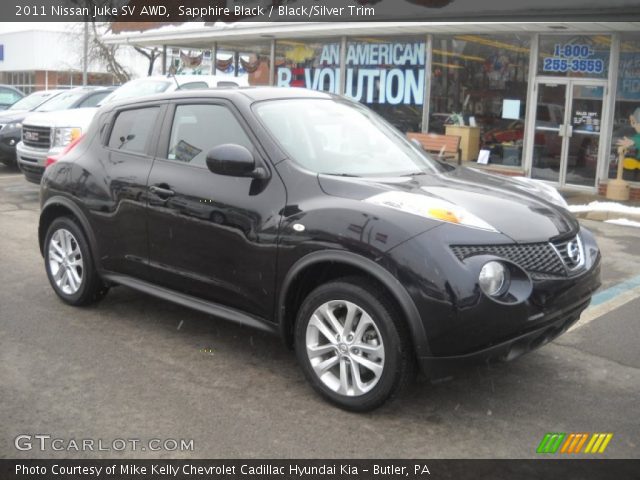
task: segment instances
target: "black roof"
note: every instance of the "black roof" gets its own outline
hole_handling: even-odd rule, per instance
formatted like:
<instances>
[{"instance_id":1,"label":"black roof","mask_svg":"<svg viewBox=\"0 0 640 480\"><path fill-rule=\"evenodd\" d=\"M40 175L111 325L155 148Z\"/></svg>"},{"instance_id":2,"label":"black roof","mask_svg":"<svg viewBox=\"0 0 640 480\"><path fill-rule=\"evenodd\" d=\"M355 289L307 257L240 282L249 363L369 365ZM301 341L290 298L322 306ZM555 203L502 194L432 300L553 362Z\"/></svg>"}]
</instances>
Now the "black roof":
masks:
<instances>
[{"instance_id":1,"label":"black roof","mask_svg":"<svg viewBox=\"0 0 640 480\"><path fill-rule=\"evenodd\" d=\"M337 98L334 94L302 88L286 87L219 87L204 89L197 89L179 90L168 93L147 96L140 98L128 99L112 103L105 106L109 109L125 105L134 105L140 103L144 103L177 99L210 98L224 98L236 102L252 103L258 101L282 99L307 98L328 99Z\"/></svg>"}]
</instances>

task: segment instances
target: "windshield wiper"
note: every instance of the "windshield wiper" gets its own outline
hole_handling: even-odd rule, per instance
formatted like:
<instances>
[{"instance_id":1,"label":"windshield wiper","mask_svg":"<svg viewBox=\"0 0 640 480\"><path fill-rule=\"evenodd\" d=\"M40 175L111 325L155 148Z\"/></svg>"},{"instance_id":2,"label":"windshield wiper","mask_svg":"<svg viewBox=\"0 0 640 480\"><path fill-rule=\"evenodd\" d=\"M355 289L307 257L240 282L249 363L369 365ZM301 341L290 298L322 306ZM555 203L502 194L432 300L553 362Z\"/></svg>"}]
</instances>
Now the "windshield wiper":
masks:
<instances>
[{"instance_id":1,"label":"windshield wiper","mask_svg":"<svg viewBox=\"0 0 640 480\"><path fill-rule=\"evenodd\" d=\"M401 176L404 177L413 177L418 176L425 175L428 173L421 171L417 171L419 172L414 172L403 175Z\"/></svg>"}]
</instances>

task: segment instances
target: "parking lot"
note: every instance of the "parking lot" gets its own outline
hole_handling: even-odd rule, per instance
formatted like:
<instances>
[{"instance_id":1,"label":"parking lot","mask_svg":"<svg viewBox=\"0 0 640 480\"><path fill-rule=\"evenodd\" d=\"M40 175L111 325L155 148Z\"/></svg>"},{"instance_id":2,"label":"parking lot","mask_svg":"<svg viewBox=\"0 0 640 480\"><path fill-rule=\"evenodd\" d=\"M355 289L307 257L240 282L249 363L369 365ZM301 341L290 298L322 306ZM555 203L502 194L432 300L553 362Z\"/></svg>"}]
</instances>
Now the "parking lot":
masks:
<instances>
[{"instance_id":1,"label":"parking lot","mask_svg":"<svg viewBox=\"0 0 640 480\"><path fill-rule=\"evenodd\" d=\"M365 415L346 413L325 403L310 389L296 365L294 354L283 347L279 339L120 287L113 289L99 305L79 310L61 303L48 284L37 245L38 187L26 182L17 171L0 169L0 457L11 458L160 458L303 458L352 457L401 458L532 458L545 432L610 432L614 434L604 458L640 458L640 321L640 297L620 305L613 295L593 318L549 345L511 363L473 368L453 380L432 384L424 378L393 403ZM176 439L193 439L193 451L114 451L93 452L16 450L13 439L22 434L45 434L64 439ZM640 230L586 220L582 222L595 232L603 253L603 290L640 276Z\"/></svg>"}]
</instances>

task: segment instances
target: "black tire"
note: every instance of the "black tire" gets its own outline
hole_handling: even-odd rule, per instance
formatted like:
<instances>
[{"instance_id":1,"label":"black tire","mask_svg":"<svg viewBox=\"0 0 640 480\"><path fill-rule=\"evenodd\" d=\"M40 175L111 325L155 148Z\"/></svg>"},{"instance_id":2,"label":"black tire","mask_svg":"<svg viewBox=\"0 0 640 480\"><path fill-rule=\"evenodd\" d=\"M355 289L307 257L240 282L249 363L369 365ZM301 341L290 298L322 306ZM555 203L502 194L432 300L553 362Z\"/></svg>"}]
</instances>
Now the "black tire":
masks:
<instances>
[{"instance_id":1,"label":"black tire","mask_svg":"<svg viewBox=\"0 0 640 480\"><path fill-rule=\"evenodd\" d=\"M103 282L96 271L94 261L85 234L79 225L70 217L63 216L54 220L49 227L45 238L44 249L44 254L45 268L50 284L57 295L66 303L76 306L82 306L91 304L96 302L103 298L108 291L108 288ZM56 233L65 230L70 232L80 252L82 261L81 274L81 281L79 286L76 291L72 293L64 291L55 281L50 258L50 247L52 239Z\"/></svg>"},{"instance_id":2,"label":"black tire","mask_svg":"<svg viewBox=\"0 0 640 480\"><path fill-rule=\"evenodd\" d=\"M18 167L17 162L15 158L11 159L12 158L0 158L0 163L4 165L6 167L11 169L18 170Z\"/></svg>"},{"instance_id":3,"label":"black tire","mask_svg":"<svg viewBox=\"0 0 640 480\"><path fill-rule=\"evenodd\" d=\"M373 410L397 395L403 388L413 381L415 374L415 358L405 322L385 290L373 282L361 277L348 277L319 286L308 295L299 309L295 326L294 344L298 361L307 379L315 390L328 401L339 407L349 411L362 412ZM317 309L331 301L344 301L353 303L367 314L375 324L381 337L384 350L384 358L382 371L377 382L368 392L352 396L339 393L328 386L316 373L307 352L307 327ZM349 366L355 362L347 360ZM353 374L349 374L351 380L353 383ZM327 353L328 358L335 353Z\"/></svg>"}]
</instances>

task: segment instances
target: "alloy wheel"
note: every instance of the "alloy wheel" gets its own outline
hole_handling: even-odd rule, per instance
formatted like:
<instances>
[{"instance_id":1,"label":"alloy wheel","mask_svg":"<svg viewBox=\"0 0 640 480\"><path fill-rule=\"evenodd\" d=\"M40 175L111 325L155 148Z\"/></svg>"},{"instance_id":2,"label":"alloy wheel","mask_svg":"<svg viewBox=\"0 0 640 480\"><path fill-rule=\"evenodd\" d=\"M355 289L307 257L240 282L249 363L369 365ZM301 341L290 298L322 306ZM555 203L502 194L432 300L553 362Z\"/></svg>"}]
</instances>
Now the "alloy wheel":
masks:
<instances>
[{"instance_id":1,"label":"alloy wheel","mask_svg":"<svg viewBox=\"0 0 640 480\"><path fill-rule=\"evenodd\" d=\"M58 229L51 237L48 247L48 258L50 271L53 279L58 288L66 295L74 295L80 288L83 281L84 268L82 254L78 242L71 232L65 229Z\"/></svg>"},{"instance_id":2,"label":"alloy wheel","mask_svg":"<svg viewBox=\"0 0 640 480\"><path fill-rule=\"evenodd\" d=\"M313 370L326 387L341 395L350 396L364 395L373 389L380 379L384 370L385 356L384 344L379 329L370 315L359 306L351 302L334 299L323 304L314 311L307 325L306 332L306 352Z\"/></svg>"}]
</instances>

